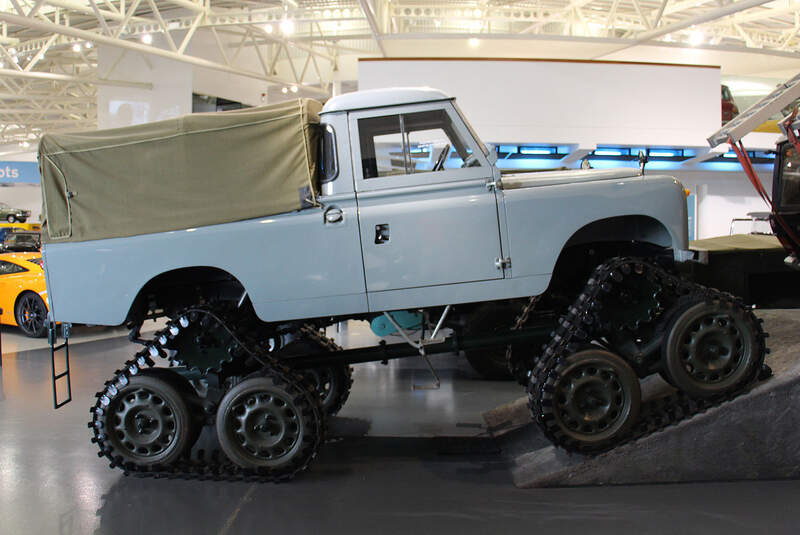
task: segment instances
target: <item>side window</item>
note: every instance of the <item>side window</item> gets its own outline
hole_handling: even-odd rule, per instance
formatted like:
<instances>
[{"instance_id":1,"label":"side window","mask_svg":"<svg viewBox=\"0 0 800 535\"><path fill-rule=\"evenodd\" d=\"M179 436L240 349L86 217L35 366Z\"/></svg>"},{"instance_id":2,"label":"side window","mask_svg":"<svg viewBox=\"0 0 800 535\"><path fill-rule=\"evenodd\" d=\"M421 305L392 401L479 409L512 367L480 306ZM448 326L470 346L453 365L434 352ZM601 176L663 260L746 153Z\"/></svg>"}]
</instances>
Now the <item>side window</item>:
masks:
<instances>
[{"instance_id":1,"label":"side window","mask_svg":"<svg viewBox=\"0 0 800 535\"><path fill-rule=\"evenodd\" d=\"M432 111L359 119L359 129L363 174L365 179L389 176L441 171L482 165L477 158L471 158L473 150L458 133L445 109Z\"/></svg>"},{"instance_id":2,"label":"side window","mask_svg":"<svg viewBox=\"0 0 800 535\"><path fill-rule=\"evenodd\" d=\"M324 125L322 129L322 134L320 146L320 183L325 183L333 181L338 175L338 161L336 149L336 144L335 131L331 125Z\"/></svg>"},{"instance_id":3,"label":"side window","mask_svg":"<svg viewBox=\"0 0 800 535\"><path fill-rule=\"evenodd\" d=\"M4 261L0 261L0 275L18 273L27 271L28 270L16 264L10 262Z\"/></svg>"},{"instance_id":4,"label":"side window","mask_svg":"<svg viewBox=\"0 0 800 535\"><path fill-rule=\"evenodd\" d=\"M360 144L364 179L373 178L406 173L406 165L400 115L359 119Z\"/></svg>"}]
</instances>

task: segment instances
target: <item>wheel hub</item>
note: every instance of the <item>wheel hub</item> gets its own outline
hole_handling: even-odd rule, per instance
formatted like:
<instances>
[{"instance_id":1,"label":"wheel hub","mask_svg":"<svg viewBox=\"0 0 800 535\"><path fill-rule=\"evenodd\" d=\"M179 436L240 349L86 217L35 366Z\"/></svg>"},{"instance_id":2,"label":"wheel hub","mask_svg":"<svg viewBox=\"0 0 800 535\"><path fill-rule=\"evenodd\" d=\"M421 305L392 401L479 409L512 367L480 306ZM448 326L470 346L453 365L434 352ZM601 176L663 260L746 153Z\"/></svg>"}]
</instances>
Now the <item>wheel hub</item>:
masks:
<instances>
[{"instance_id":1,"label":"wheel hub","mask_svg":"<svg viewBox=\"0 0 800 535\"><path fill-rule=\"evenodd\" d=\"M146 389L138 389L124 397L116 408L113 429L121 445L130 452L142 457L148 457L156 455L164 451L175 440L176 420L175 415L163 399Z\"/></svg>"},{"instance_id":2,"label":"wheel hub","mask_svg":"<svg viewBox=\"0 0 800 535\"><path fill-rule=\"evenodd\" d=\"M261 393L251 394L236 404L233 408L234 421L233 430L239 442L250 454L263 459L273 459L278 458L288 453L296 443L300 434L299 416L294 406L279 396L272 393Z\"/></svg>"},{"instance_id":3,"label":"wheel hub","mask_svg":"<svg viewBox=\"0 0 800 535\"><path fill-rule=\"evenodd\" d=\"M574 368L564 378L559 386L556 402L564 424L571 430L590 435L605 431L615 423L624 412L625 398L619 379L613 370L602 367L595 363L591 363Z\"/></svg>"},{"instance_id":4,"label":"wheel hub","mask_svg":"<svg viewBox=\"0 0 800 535\"><path fill-rule=\"evenodd\" d=\"M687 334L682 347L681 359L687 372L693 377L703 382L710 383L722 381L732 374L742 362L742 336L733 319L726 315L704 316L693 323Z\"/></svg>"}]
</instances>

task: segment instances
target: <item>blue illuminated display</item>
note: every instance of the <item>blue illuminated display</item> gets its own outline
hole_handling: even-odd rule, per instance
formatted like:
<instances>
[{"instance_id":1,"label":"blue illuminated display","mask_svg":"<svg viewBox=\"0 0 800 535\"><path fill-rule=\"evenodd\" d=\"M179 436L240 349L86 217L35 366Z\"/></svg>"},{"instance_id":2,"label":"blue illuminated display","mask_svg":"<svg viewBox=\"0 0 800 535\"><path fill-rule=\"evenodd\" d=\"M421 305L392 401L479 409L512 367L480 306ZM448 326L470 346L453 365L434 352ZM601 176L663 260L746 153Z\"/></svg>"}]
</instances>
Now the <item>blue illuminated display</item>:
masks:
<instances>
[{"instance_id":1,"label":"blue illuminated display","mask_svg":"<svg viewBox=\"0 0 800 535\"><path fill-rule=\"evenodd\" d=\"M636 156L640 150L648 155L649 160L646 166L646 171L670 171L692 169L735 172L742 170L734 152L721 154L708 161L697 162L688 167L683 165L685 161L705 152L697 149L670 147L629 147L601 145L583 159L588 160L593 168L604 169L624 167L631 168L638 168L639 164ZM564 168L558 161L575 150L575 146L563 145L509 145L495 145L495 150L500 156L496 165L502 169L517 170L542 170ZM749 156L757 169L769 170L765 166L771 166L776 154L769 151L748 151ZM563 165L569 167L580 165L578 161Z\"/></svg>"}]
</instances>

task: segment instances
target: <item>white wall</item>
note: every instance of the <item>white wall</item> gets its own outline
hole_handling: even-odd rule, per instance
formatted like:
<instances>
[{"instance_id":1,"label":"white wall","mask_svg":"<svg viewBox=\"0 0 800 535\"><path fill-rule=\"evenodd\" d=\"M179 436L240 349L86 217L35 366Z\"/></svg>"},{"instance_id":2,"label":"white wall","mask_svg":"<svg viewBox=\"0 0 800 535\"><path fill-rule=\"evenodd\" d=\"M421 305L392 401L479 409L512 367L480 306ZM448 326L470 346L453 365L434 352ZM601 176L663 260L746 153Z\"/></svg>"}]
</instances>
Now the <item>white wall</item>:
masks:
<instances>
[{"instance_id":1,"label":"white wall","mask_svg":"<svg viewBox=\"0 0 800 535\"><path fill-rule=\"evenodd\" d=\"M435 87L455 96L459 105L484 141L574 144L593 147L597 144L688 146L707 147L706 138L721 126L720 73L718 68L593 62L472 60L370 60L359 61L359 89L414 85Z\"/></svg>"},{"instance_id":2,"label":"white wall","mask_svg":"<svg viewBox=\"0 0 800 535\"><path fill-rule=\"evenodd\" d=\"M665 173L674 176L697 196L697 219L696 238L701 239L729 234L732 219L747 217L747 212L760 212L769 211L769 207L757 195L744 172L702 171L669 171ZM758 173L762 183L771 196L772 188L772 173L770 169ZM747 225L738 225L735 231L746 232Z\"/></svg>"},{"instance_id":3,"label":"white wall","mask_svg":"<svg viewBox=\"0 0 800 535\"><path fill-rule=\"evenodd\" d=\"M98 86L98 129L111 128L156 121L191 113L192 70L190 65L155 56L147 56L135 52L125 51L101 45L98 49L98 70L111 79L152 84L152 89L109 86Z\"/></svg>"}]
</instances>

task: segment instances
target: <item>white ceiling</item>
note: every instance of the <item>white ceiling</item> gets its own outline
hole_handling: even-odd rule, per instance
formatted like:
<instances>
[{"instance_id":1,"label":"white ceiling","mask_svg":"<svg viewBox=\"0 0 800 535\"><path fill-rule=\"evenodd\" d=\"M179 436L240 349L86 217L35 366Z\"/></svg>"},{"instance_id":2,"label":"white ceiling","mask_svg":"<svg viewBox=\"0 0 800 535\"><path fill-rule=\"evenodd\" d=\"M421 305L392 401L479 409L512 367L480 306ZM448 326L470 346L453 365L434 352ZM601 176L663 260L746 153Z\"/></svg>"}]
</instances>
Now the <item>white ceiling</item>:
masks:
<instances>
[{"instance_id":1,"label":"white ceiling","mask_svg":"<svg viewBox=\"0 0 800 535\"><path fill-rule=\"evenodd\" d=\"M332 82L357 79L355 57L507 57L589 59L720 65L725 76L785 79L800 71L800 0L689 0L492 0L427 2L419 0L200 0L0 0L0 143L34 144L42 131L71 130L96 127L96 88L100 85L125 85L114 72L98 72L96 48L101 45L164 57L281 86L296 85L317 96L329 94Z\"/></svg>"}]
</instances>

